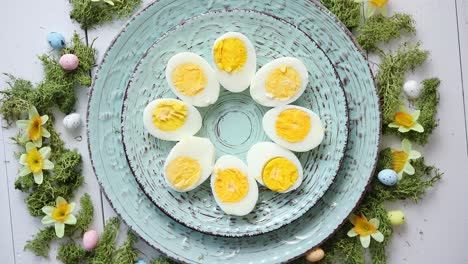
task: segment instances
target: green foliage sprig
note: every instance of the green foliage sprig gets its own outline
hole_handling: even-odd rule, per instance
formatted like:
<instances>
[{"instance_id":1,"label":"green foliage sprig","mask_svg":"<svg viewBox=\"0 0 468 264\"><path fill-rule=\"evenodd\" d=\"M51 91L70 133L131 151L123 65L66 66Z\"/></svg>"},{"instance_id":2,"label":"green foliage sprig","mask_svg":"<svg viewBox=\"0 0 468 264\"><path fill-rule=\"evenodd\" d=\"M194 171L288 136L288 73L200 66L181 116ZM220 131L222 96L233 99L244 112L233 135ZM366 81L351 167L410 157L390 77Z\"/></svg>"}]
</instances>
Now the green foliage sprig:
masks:
<instances>
[{"instance_id":1,"label":"green foliage sprig","mask_svg":"<svg viewBox=\"0 0 468 264\"><path fill-rule=\"evenodd\" d=\"M352 0L321 0L321 3L326 7L341 20L346 27L351 30L359 26L361 17L361 3L357 3Z\"/></svg>"}]
</instances>

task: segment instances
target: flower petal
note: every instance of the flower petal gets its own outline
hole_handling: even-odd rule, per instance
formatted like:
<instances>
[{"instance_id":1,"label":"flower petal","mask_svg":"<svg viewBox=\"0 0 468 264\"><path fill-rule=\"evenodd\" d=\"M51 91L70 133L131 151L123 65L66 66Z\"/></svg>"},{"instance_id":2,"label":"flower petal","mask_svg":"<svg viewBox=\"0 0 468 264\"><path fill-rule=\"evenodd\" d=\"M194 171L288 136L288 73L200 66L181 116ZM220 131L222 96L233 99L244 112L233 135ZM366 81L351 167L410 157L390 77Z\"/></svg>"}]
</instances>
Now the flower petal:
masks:
<instances>
[{"instance_id":1,"label":"flower petal","mask_svg":"<svg viewBox=\"0 0 468 264\"><path fill-rule=\"evenodd\" d=\"M43 225L44 224L49 224L55 222L53 218L49 215L47 215L43 217L41 221Z\"/></svg>"},{"instance_id":2,"label":"flower petal","mask_svg":"<svg viewBox=\"0 0 468 264\"><path fill-rule=\"evenodd\" d=\"M64 223L70 225L75 225L77 221L76 217L74 215L70 214L67 219L66 219Z\"/></svg>"},{"instance_id":3,"label":"flower petal","mask_svg":"<svg viewBox=\"0 0 468 264\"><path fill-rule=\"evenodd\" d=\"M397 174L398 181L400 181L403 177L403 170L401 171Z\"/></svg>"},{"instance_id":4,"label":"flower petal","mask_svg":"<svg viewBox=\"0 0 468 264\"><path fill-rule=\"evenodd\" d=\"M43 170L50 170L54 168L54 164L49 160L48 159L44 159L43 164Z\"/></svg>"},{"instance_id":5,"label":"flower petal","mask_svg":"<svg viewBox=\"0 0 468 264\"><path fill-rule=\"evenodd\" d=\"M39 150L39 151L44 159L48 159L50 156L51 152L51 148L49 147L44 147L40 149Z\"/></svg>"},{"instance_id":6,"label":"flower petal","mask_svg":"<svg viewBox=\"0 0 468 264\"><path fill-rule=\"evenodd\" d=\"M23 166L20 171L19 174L20 177L25 176L31 173L31 171L29 167L30 166Z\"/></svg>"},{"instance_id":7,"label":"flower petal","mask_svg":"<svg viewBox=\"0 0 468 264\"><path fill-rule=\"evenodd\" d=\"M418 110L414 111L411 115L412 116L414 121L417 121L420 115L420 110Z\"/></svg>"},{"instance_id":8,"label":"flower petal","mask_svg":"<svg viewBox=\"0 0 468 264\"><path fill-rule=\"evenodd\" d=\"M55 209L55 207L49 206L44 206L42 209L42 210L45 214L50 216Z\"/></svg>"},{"instance_id":9,"label":"flower petal","mask_svg":"<svg viewBox=\"0 0 468 264\"><path fill-rule=\"evenodd\" d=\"M365 11L365 16L366 18L370 18L375 12L376 11L376 7L373 5L369 3L367 6L367 7Z\"/></svg>"},{"instance_id":10,"label":"flower petal","mask_svg":"<svg viewBox=\"0 0 468 264\"><path fill-rule=\"evenodd\" d=\"M379 243L384 241L384 237L383 234L379 231L374 232L376 233L371 234L371 237L375 239L378 243L379 241Z\"/></svg>"},{"instance_id":11,"label":"flower petal","mask_svg":"<svg viewBox=\"0 0 468 264\"><path fill-rule=\"evenodd\" d=\"M64 234L65 225L64 223L56 222L55 225L55 232L57 236L57 237L62 238Z\"/></svg>"},{"instance_id":12,"label":"flower petal","mask_svg":"<svg viewBox=\"0 0 468 264\"><path fill-rule=\"evenodd\" d=\"M408 158L411 159L417 159L421 157L421 153L417 151L413 150L412 149L409 153L409 154Z\"/></svg>"},{"instance_id":13,"label":"flower petal","mask_svg":"<svg viewBox=\"0 0 468 264\"><path fill-rule=\"evenodd\" d=\"M368 248L369 247L371 238L370 235L366 235L368 236L361 236L360 239L361 244L364 248Z\"/></svg>"},{"instance_id":14,"label":"flower petal","mask_svg":"<svg viewBox=\"0 0 468 264\"><path fill-rule=\"evenodd\" d=\"M25 147L27 152L28 152L32 149L36 147L35 146L32 142L27 142L29 143L26 143Z\"/></svg>"},{"instance_id":15,"label":"flower petal","mask_svg":"<svg viewBox=\"0 0 468 264\"><path fill-rule=\"evenodd\" d=\"M410 129L402 126L400 126L398 130L398 131L402 133L406 133L406 132L410 131Z\"/></svg>"},{"instance_id":16,"label":"flower petal","mask_svg":"<svg viewBox=\"0 0 468 264\"><path fill-rule=\"evenodd\" d=\"M373 218L369 220L370 223L374 225L376 229L378 229L380 222L377 218Z\"/></svg>"},{"instance_id":17,"label":"flower petal","mask_svg":"<svg viewBox=\"0 0 468 264\"><path fill-rule=\"evenodd\" d=\"M49 116L48 115L44 115L42 116L41 117L41 121L42 121L41 125L43 125L49 120Z\"/></svg>"},{"instance_id":18,"label":"flower petal","mask_svg":"<svg viewBox=\"0 0 468 264\"><path fill-rule=\"evenodd\" d=\"M41 129L42 137L47 138L49 138L51 135L49 131L43 127Z\"/></svg>"},{"instance_id":19,"label":"flower petal","mask_svg":"<svg viewBox=\"0 0 468 264\"><path fill-rule=\"evenodd\" d=\"M383 16L387 16L388 14L388 7L386 6L382 6L384 7L379 7L378 9L379 13L383 15Z\"/></svg>"},{"instance_id":20,"label":"flower petal","mask_svg":"<svg viewBox=\"0 0 468 264\"><path fill-rule=\"evenodd\" d=\"M34 175L34 179L35 183L39 185L42 184L43 180L43 173L44 172L40 171L37 173L32 174Z\"/></svg>"},{"instance_id":21,"label":"flower petal","mask_svg":"<svg viewBox=\"0 0 468 264\"><path fill-rule=\"evenodd\" d=\"M25 129L29 127L30 124L30 120L18 120L16 123L17 127L21 129Z\"/></svg>"},{"instance_id":22,"label":"flower petal","mask_svg":"<svg viewBox=\"0 0 468 264\"><path fill-rule=\"evenodd\" d=\"M21 165L26 165L26 159L27 155L26 154L22 154L20 157L19 162Z\"/></svg>"},{"instance_id":23,"label":"flower petal","mask_svg":"<svg viewBox=\"0 0 468 264\"><path fill-rule=\"evenodd\" d=\"M404 166L403 171L409 175L413 175L415 172L415 170L413 166L408 162L405 164L405 168Z\"/></svg>"},{"instance_id":24,"label":"flower petal","mask_svg":"<svg viewBox=\"0 0 468 264\"><path fill-rule=\"evenodd\" d=\"M72 212L75 208L76 204L73 202L69 204L69 212Z\"/></svg>"},{"instance_id":25,"label":"flower petal","mask_svg":"<svg viewBox=\"0 0 468 264\"><path fill-rule=\"evenodd\" d=\"M59 196L56 198L56 206L58 206L60 204L67 203L67 202L63 197Z\"/></svg>"},{"instance_id":26,"label":"flower petal","mask_svg":"<svg viewBox=\"0 0 468 264\"><path fill-rule=\"evenodd\" d=\"M354 225L355 225L355 222L357 215L353 214L352 213L349 217L349 221Z\"/></svg>"},{"instance_id":27,"label":"flower petal","mask_svg":"<svg viewBox=\"0 0 468 264\"><path fill-rule=\"evenodd\" d=\"M388 127L393 128L398 128L401 126L398 124L393 122L389 124Z\"/></svg>"},{"instance_id":28,"label":"flower petal","mask_svg":"<svg viewBox=\"0 0 468 264\"><path fill-rule=\"evenodd\" d=\"M354 228L353 228L349 230L347 234L349 238L350 237L354 237L358 235L356 231L355 232Z\"/></svg>"},{"instance_id":29,"label":"flower petal","mask_svg":"<svg viewBox=\"0 0 468 264\"><path fill-rule=\"evenodd\" d=\"M402 142L402 150L407 153L411 153L410 152L412 148L412 145L410 141L407 139L403 139Z\"/></svg>"},{"instance_id":30,"label":"flower petal","mask_svg":"<svg viewBox=\"0 0 468 264\"><path fill-rule=\"evenodd\" d=\"M29 110L29 119L33 119L35 117L39 116L39 114L35 106L32 106Z\"/></svg>"},{"instance_id":31,"label":"flower petal","mask_svg":"<svg viewBox=\"0 0 468 264\"><path fill-rule=\"evenodd\" d=\"M411 129L415 131L420 133L424 132L424 129L422 125L418 123L416 123L416 125L415 123Z\"/></svg>"},{"instance_id":32,"label":"flower petal","mask_svg":"<svg viewBox=\"0 0 468 264\"><path fill-rule=\"evenodd\" d=\"M34 142L34 145L38 148L40 148L42 145L42 137L40 137L36 140L32 141L33 144Z\"/></svg>"},{"instance_id":33,"label":"flower petal","mask_svg":"<svg viewBox=\"0 0 468 264\"><path fill-rule=\"evenodd\" d=\"M23 143L24 142L25 142L29 141L29 136L28 132L23 133L21 136L20 135L19 141Z\"/></svg>"}]
</instances>

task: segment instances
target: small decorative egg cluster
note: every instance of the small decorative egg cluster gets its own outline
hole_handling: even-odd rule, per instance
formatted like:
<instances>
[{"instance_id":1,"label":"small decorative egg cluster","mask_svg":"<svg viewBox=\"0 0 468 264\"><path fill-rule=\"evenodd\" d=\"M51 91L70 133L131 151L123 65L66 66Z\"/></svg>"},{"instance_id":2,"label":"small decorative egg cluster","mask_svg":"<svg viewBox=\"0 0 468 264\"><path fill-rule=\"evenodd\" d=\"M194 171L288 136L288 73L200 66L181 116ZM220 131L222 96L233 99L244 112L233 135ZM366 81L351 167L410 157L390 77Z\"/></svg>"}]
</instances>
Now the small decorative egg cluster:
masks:
<instances>
[{"instance_id":1,"label":"small decorative egg cluster","mask_svg":"<svg viewBox=\"0 0 468 264\"><path fill-rule=\"evenodd\" d=\"M169 153L163 168L166 183L172 189L179 192L186 192L196 188L211 176L210 183L214 198L219 207L227 214L241 216L248 214L253 210L258 199L258 183L275 192L284 193L297 189L301 185L303 178L303 169L299 160L292 151L305 152L317 147L322 141L324 136L324 128L318 115L308 109L290 104L299 98L305 90L308 83L308 73L304 64L296 58L286 57L273 60L256 71L256 53L253 45L247 37L237 32L228 32L215 40L212 50L214 68L199 55L189 52L178 53L169 59L166 68L166 79L171 90L179 99L162 98L150 102L143 111L143 125L149 133L159 139L171 141L178 141ZM220 84L227 90L235 93L243 91L250 87L250 94L255 101L263 106L274 107L265 113L262 122L265 133L274 142L260 142L252 146L247 154L247 164L235 156L227 155L219 157L215 163L215 148L209 139L194 136L202 126L202 117L196 107L205 107L216 102L220 92Z\"/></svg>"}]
</instances>

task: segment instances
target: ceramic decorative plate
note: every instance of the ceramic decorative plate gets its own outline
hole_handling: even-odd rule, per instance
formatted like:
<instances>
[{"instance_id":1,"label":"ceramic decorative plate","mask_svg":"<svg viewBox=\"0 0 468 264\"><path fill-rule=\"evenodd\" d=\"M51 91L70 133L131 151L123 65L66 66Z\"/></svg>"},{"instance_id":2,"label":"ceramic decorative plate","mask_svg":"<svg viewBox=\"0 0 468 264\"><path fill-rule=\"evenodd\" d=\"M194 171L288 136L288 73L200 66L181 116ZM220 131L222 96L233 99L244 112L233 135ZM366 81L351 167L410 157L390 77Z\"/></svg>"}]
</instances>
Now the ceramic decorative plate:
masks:
<instances>
[{"instance_id":1,"label":"ceramic decorative plate","mask_svg":"<svg viewBox=\"0 0 468 264\"><path fill-rule=\"evenodd\" d=\"M298 218L313 206L333 182L342 161L348 135L348 116L345 95L333 66L322 50L305 34L289 23L264 13L239 9L227 11L206 13L188 20L170 30L147 51L135 70L124 96L122 127L124 148L131 170L144 191L156 206L176 221L196 230L210 234L235 237L257 235L279 228ZM297 154L304 168L304 181L297 190L284 194L273 192L261 187L259 194L259 200L253 212L243 217L227 216L216 204L208 181L193 191L182 193L172 191L165 182L162 167L169 152L175 143L156 139L147 132L142 123L143 110L148 103L157 98L175 97L168 87L165 77L165 68L169 59L177 53L187 51L195 52L209 61L213 61L211 52L212 46L216 38L228 31L238 31L248 36L255 46L259 67L278 57L290 56L298 58L305 64L310 74L309 83L304 94L294 104L308 108L319 114L326 129L324 140L319 147L311 151ZM208 137L215 146L218 157L227 154L235 155L244 160L247 152L253 144L263 141L269 141L262 127L263 114L269 109L254 102L248 90L241 93L234 93L223 90L217 102L209 107L199 108L203 118L203 126L197 136Z\"/></svg>"},{"instance_id":2,"label":"ceramic decorative plate","mask_svg":"<svg viewBox=\"0 0 468 264\"><path fill-rule=\"evenodd\" d=\"M379 103L372 74L362 53L355 43L350 32L328 11L316 1L306 0L287 1L281 0L232 1L220 0L204 1L160 0L153 3L131 19L109 48L95 78L89 99L87 119L88 143L94 170L103 190L117 213L143 240L169 257L182 262L193 263L279 263L295 259L328 238L348 217L362 197L375 167L380 137L380 120ZM122 144L121 125L121 112L126 86L137 63L152 44L171 28L184 21L210 11L223 10L227 8L251 9L280 17L310 35L325 52L332 62L343 84L348 102L350 131L344 162L333 184L323 197L303 216L280 229L253 237L237 238L218 237L199 233L174 221L156 207L140 188L132 174L126 159Z\"/></svg>"}]
</instances>

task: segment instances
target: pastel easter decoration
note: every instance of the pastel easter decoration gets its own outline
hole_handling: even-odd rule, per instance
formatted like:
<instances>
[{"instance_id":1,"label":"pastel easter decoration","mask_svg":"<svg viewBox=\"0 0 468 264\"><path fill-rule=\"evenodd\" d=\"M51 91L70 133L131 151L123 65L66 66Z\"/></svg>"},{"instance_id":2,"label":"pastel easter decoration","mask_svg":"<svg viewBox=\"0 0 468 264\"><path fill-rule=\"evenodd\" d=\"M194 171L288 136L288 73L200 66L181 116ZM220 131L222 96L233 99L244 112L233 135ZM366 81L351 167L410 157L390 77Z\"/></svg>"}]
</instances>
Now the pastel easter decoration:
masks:
<instances>
[{"instance_id":1,"label":"pastel easter decoration","mask_svg":"<svg viewBox=\"0 0 468 264\"><path fill-rule=\"evenodd\" d=\"M388 218L390 222L393 226L397 226L401 225L405 223L405 215L402 211L398 210L393 210L395 211L389 211L387 214Z\"/></svg>"},{"instance_id":2,"label":"pastel easter decoration","mask_svg":"<svg viewBox=\"0 0 468 264\"><path fill-rule=\"evenodd\" d=\"M381 183L388 186L392 186L396 184L398 180L398 175L394 170L388 169L383 169L385 170L381 170L378 174L378 178Z\"/></svg>"},{"instance_id":3,"label":"pastel easter decoration","mask_svg":"<svg viewBox=\"0 0 468 264\"><path fill-rule=\"evenodd\" d=\"M411 99L418 99L421 93L422 87L417 81L413 80L408 80L410 81L405 82L403 88L405 94Z\"/></svg>"},{"instance_id":4,"label":"pastel easter decoration","mask_svg":"<svg viewBox=\"0 0 468 264\"><path fill-rule=\"evenodd\" d=\"M325 253L323 249L319 248L316 248L306 253L306 260L313 263L321 260L325 257Z\"/></svg>"},{"instance_id":5,"label":"pastel easter decoration","mask_svg":"<svg viewBox=\"0 0 468 264\"><path fill-rule=\"evenodd\" d=\"M99 236L97 232L97 231L91 229L84 233L83 238L83 245L86 250L92 250L96 247L99 240Z\"/></svg>"},{"instance_id":6,"label":"pastel easter decoration","mask_svg":"<svg viewBox=\"0 0 468 264\"><path fill-rule=\"evenodd\" d=\"M136 262L134 263L137 264L147 264L147 262L143 260L139 259L141 260L139 260Z\"/></svg>"},{"instance_id":7,"label":"pastel easter decoration","mask_svg":"<svg viewBox=\"0 0 468 264\"><path fill-rule=\"evenodd\" d=\"M65 47L66 43L65 44L65 39L63 35L57 32L49 32L47 35L47 40L50 46L54 49L60 50L61 49Z\"/></svg>"},{"instance_id":8,"label":"pastel easter decoration","mask_svg":"<svg viewBox=\"0 0 468 264\"><path fill-rule=\"evenodd\" d=\"M73 54L65 54L63 55L62 55L59 61L60 66L64 69L64 70L69 71L75 70L78 66L79 64L79 60L77 56Z\"/></svg>"},{"instance_id":9,"label":"pastel easter decoration","mask_svg":"<svg viewBox=\"0 0 468 264\"><path fill-rule=\"evenodd\" d=\"M68 115L63 119L63 124L65 128L69 130L73 130L78 129L81 125L81 119L80 114L76 113L72 113Z\"/></svg>"}]
</instances>

